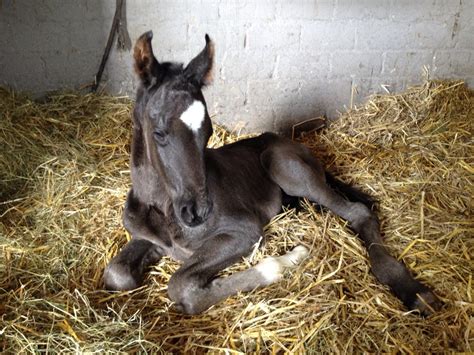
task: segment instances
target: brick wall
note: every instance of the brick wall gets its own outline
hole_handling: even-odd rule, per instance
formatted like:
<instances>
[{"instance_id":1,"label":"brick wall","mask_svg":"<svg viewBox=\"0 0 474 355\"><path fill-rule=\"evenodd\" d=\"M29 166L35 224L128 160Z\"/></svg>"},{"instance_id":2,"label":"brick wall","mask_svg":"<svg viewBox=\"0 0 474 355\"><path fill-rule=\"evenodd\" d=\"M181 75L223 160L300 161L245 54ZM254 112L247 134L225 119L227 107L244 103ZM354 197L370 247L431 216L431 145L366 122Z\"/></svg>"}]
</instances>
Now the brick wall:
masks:
<instances>
[{"instance_id":1,"label":"brick wall","mask_svg":"<svg viewBox=\"0 0 474 355\"><path fill-rule=\"evenodd\" d=\"M387 90L397 91L413 83L420 82L423 65L430 69L431 76L441 78L462 78L472 87L474 83L474 0L347 0L287 1L283 0L201 1L175 1L129 0L127 4L128 29L133 42L144 31L152 29L155 35L153 43L158 60L188 61L200 51L204 43L204 34L209 33L216 43L216 68L213 85L205 91L209 108L215 119L231 128L244 124L247 130L279 130L320 114L334 118L353 100L359 102L372 92L382 91L382 84ZM33 2L22 0L3 0L0 4L0 83L38 94L65 88L78 88L92 81L99 64L115 9L115 0L40 0ZM135 86L130 53L119 51L114 47L105 73L106 89L115 94L132 94Z\"/></svg>"}]
</instances>

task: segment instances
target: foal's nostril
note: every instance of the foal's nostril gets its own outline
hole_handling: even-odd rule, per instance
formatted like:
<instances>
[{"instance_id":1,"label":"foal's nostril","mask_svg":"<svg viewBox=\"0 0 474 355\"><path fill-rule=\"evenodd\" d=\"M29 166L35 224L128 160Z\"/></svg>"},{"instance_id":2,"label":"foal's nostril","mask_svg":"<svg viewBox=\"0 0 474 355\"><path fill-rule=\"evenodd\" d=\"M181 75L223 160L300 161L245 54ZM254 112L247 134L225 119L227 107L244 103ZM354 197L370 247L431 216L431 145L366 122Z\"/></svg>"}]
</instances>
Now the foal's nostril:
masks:
<instances>
[{"instance_id":1,"label":"foal's nostril","mask_svg":"<svg viewBox=\"0 0 474 355\"><path fill-rule=\"evenodd\" d=\"M181 217L185 220L187 221L188 219L193 217L193 211L194 209L192 204L191 203L187 203L181 207Z\"/></svg>"},{"instance_id":2,"label":"foal's nostril","mask_svg":"<svg viewBox=\"0 0 474 355\"><path fill-rule=\"evenodd\" d=\"M194 202L186 202L181 208L181 219L187 224L191 226L193 226L199 224L201 219L200 218L197 214L196 211L196 206Z\"/></svg>"},{"instance_id":3,"label":"foal's nostril","mask_svg":"<svg viewBox=\"0 0 474 355\"><path fill-rule=\"evenodd\" d=\"M198 225L202 223L206 220L210 213L212 209L212 203L208 203L199 205L192 201L190 201L185 203L181 206L180 213L181 220L189 226L194 226Z\"/></svg>"}]
</instances>

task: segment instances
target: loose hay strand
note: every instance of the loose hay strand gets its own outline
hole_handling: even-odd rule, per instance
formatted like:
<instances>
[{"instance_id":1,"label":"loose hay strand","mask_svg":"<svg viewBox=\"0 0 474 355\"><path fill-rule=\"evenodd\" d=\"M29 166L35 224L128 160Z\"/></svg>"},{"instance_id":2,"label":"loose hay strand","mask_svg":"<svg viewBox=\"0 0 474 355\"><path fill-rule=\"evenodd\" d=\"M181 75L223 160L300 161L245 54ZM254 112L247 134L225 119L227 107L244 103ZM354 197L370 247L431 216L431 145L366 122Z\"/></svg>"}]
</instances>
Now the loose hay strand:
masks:
<instances>
[{"instance_id":1,"label":"loose hay strand","mask_svg":"<svg viewBox=\"0 0 474 355\"><path fill-rule=\"evenodd\" d=\"M403 352L473 352L473 301L472 296L473 246L473 150L474 94L460 82L428 81L401 93L371 97L364 106L354 107L329 127L319 132L303 134L299 140L313 150L331 172L343 180L354 184L378 198L382 232L391 251L408 265L417 277L432 286L446 304L442 311L425 320L405 310L397 299L370 274L364 249L343 220L306 202L300 212L288 210L273 219L266 229L266 241L253 257L226 270L224 274L247 268L268 255L280 254L301 243L311 248L311 255L300 267L288 273L283 281L270 287L232 297L199 316L190 317L175 313L166 293L166 284L179 265L166 257L152 268L145 285L135 291L111 294L101 290L103 268L130 237L121 226L121 213L130 181L128 162L132 103L126 98L71 93L53 96L46 103L37 103L14 92L0 89L0 137L3 155L0 164L0 251L0 349L6 352L192 352L228 353ZM242 138L216 126L209 146L216 147Z\"/></svg>"}]
</instances>

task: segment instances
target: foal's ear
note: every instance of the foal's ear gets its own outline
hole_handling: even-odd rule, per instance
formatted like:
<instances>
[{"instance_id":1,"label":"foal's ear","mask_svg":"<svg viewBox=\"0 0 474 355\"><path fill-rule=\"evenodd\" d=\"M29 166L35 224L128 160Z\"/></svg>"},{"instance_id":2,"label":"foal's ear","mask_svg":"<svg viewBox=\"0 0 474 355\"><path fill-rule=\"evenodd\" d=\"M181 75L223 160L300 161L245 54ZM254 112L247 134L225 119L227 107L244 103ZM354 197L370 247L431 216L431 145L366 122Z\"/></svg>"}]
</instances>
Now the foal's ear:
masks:
<instances>
[{"instance_id":1,"label":"foal's ear","mask_svg":"<svg viewBox=\"0 0 474 355\"><path fill-rule=\"evenodd\" d=\"M184 71L184 73L187 79L192 81L199 85L200 87L206 85L210 84L212 77L212 71L214 55L214 44L206 33L205 37L206 45L204 48L187 66Z\"/></svg>"},{"instance_id":2,"label":"foal's ear","mask_svg":"<svg viewBox=\"0 0 474 355\"><path fill-rule=\"evenodd\" d=\"M153 37L152 31L148 31L140 36L135 45L134 50L134 67L137 74L140 78L145 86L149 86L155 83L159 75L159 71L160 65L156 59L153 53L151 41Z\"/></svg>"}]
</instances>

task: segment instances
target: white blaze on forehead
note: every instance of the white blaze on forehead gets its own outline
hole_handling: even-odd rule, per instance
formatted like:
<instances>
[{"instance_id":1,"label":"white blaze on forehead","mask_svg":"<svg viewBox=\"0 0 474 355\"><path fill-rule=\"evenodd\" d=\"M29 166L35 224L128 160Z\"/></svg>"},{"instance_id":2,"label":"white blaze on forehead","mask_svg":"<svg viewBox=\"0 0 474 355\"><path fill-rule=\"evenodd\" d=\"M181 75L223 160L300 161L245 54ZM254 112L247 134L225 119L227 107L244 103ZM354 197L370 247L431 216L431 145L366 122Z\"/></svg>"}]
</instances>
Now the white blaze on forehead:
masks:
<instances>
[{"instance_id":1,"label":"white blaze on forehead","mask_svg":"<svg viewBox=\"0 0 474 355\"><path fill-rule=\"evenodd\" d=\"M201 126L204 120L205 114L205 107L201 101L195 101L181 114L180 118L192 131L197 132Z\"/></svg>"}]
</instances>

